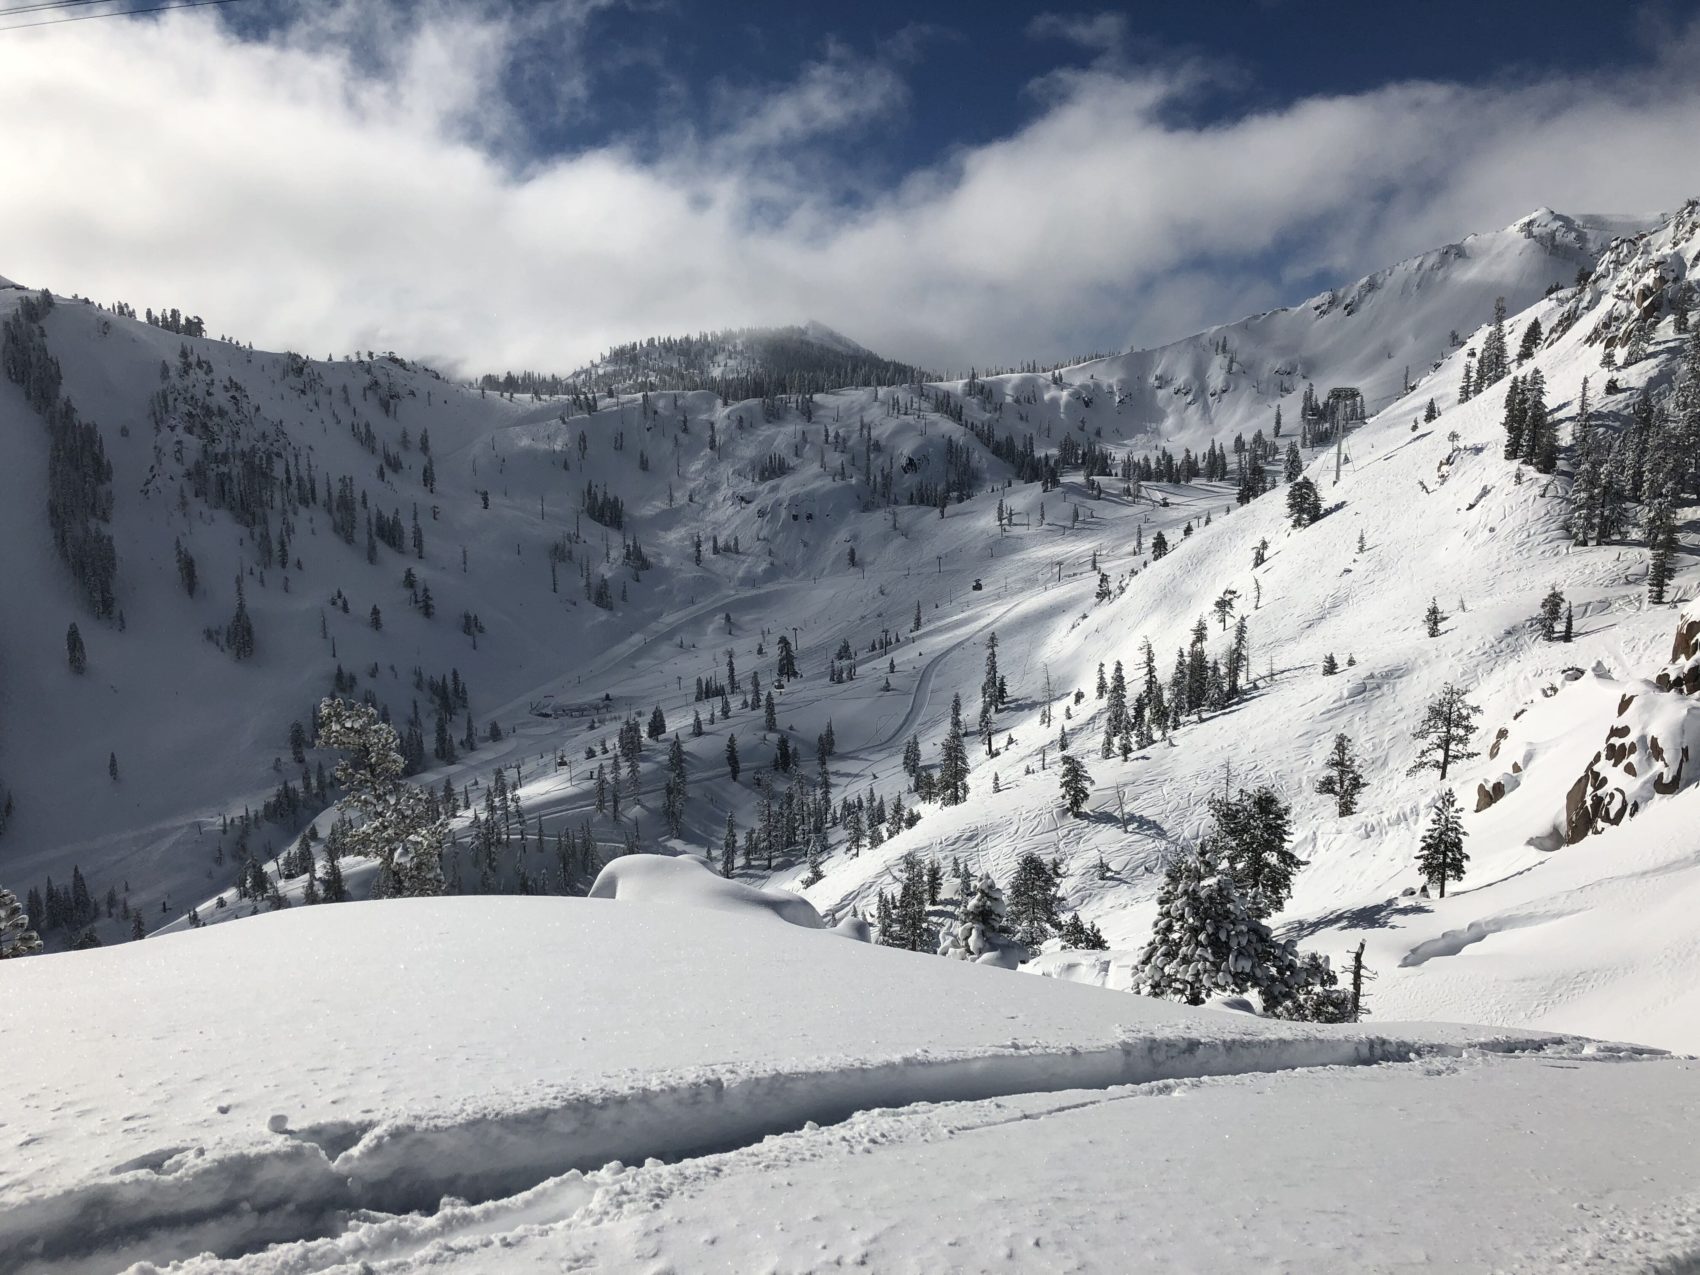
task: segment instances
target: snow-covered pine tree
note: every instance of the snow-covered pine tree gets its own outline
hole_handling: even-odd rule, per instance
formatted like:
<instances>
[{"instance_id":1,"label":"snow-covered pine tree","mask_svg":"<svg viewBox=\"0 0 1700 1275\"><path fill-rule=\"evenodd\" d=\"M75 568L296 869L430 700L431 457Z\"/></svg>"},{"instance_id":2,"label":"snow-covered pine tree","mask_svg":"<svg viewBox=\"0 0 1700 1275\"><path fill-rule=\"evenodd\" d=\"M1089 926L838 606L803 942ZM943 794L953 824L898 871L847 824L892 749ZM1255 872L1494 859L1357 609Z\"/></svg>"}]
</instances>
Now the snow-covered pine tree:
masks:
<instances>
[{"instance_id":1,"label":"snow-covered pine tree","mask_svg":"<svg viewBox=\"0 0 1700 1275\"><path fill-rule=\"evenodd\" d=\"M1351 988L1340 988L1338 978L1326 956L1313 952L1303 952L1299 956L1292 994L1285 1000L1266 1006L1271 1016L1289 1020L1328 1023L1344 1023L1356 1021Z\"/></svg>"},{"instance_id":2,"label":"snow-covered pine tree","mask_svg":"<svg viewBox=\"0 0 1700 1275\"><path fill-rule=\"evenodd\" d=\"M1469 858L1464 849L1465 832L1462 827L1458 800L1453 790L1449 788L1443 791L1433 810L1430 822L1419 845L1418 866L1426 881L1438 887L1440 899L1445 897L1447 881L1462 881Z\"/></svg>"},{"instance_id":3,"label":"snow-covered pine tree","mask_svg":"<svg viewBox=\"0 0 1700 1275\"><path fill-rule=\"evenodd\" d=\"M1298 957L1292 944L1275 942L1267 926L1251 914L1230 873L1223 869L1213 849L1205 844L1195 854L1178 857L1169 867L1157 897L1157 918L1134 972L1134 989L1146 995L1200 1005L1211 995L1257 991L1268 1007L1290 999L1297 980Z\"/></svg>"},{"instance_id":4,"label":"snow-covered pine tree","mask_svg":"<svg viewBox=\"0 0 1700 1275\"><path fill-rule=\"evenodd\" d=\"M1537 626L1543 640L1554 641L1558 637L1561 620L1566 606L1564 594L1555 586L1543 599L1537 619Z\"/></svg>"},{"instance_id":5,"label":"snow-covered pine tree","mask_svg":"<svg viewBox=\"0 0 1700 1275\"><path fill-rule=\"evenodd\" d=\"M443 894L441 851L447 820L431 811L430 795L401 779L406 766L399 749L397 732L371 706L328 697L318 709L318 746L342 750L346 755L336 764L335 779L346 795L339 805L361 815L361 823L345 832L343 851L373 858L379 863L381 884L392 893L409 896Z\"/></svg>"},{"instance_id":6,"label":"snow-covered pine tree","mask_svg":"<svg viewBox=\"0 0 1700 1275\"><path fill-rule=\"evenodd\" d=\"M1063 923L1059 935L1064 949L1076 951L1101 951L1108 950L1107 942L1096 924L1083 922L1077 910Z\"/></svg>"},{"instance_id":7,"label":"snow-covered pine tree","mask_svg":"<svg viewBox=\"0 0 1700 1275\"><path fill-rule=\"evenodd\" d=\"M939 953L956 960L979 961L987 957L995 961L1015 955L1006 922L1007 909L1003 894L989 875L981 875L961 909L959 922L948 935Z\"/></svg>"},{"instance_id":8,"label":"snow-covered pine tree","mask_svg":"<svg viewBox=\"0 0 1700 1275\"><path fill-rule=\"evenodd\" d=\"M41 951L43 945L38 933L30 927L30 918L14 893L0 886L0 959L6 959L27 956Z\"/></svg>"}]
</instances>

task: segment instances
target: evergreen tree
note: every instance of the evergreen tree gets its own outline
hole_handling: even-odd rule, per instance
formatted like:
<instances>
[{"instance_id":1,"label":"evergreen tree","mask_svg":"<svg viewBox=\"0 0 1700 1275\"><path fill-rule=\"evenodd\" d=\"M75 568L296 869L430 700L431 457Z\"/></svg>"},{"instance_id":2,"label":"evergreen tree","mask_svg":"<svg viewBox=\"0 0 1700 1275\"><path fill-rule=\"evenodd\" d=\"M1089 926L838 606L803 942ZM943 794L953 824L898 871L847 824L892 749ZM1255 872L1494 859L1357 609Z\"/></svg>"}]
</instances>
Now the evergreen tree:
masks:
<instances>
[{"instance_id":1,"label":"evergreen tree","mask_svg":"<svg viewBox=\"0 0 1700 1275\"><path fill-rule=\"evenodd\" d=\"M1504 455L1509 461L1523 458L1527 426L1527 408L1523 384L1520 378L1513 376L1508 385L1504 406L1503 425L1506 435Z\"/></svg>"},{"instance_id":2,"label":"evergreen tree","mask_svg":"<svg viewBox=\"0 0 1700 1275\"><path fill-rule=\"evenodd\" d=\"M737 783L740 771L740 764L735 735L729 732L727 738L725 750L726 765L731 781Z\"/></svg>"},{"instance_id":3,"label":"evergreen tree","mask_svg":"<svg viewBox=\"0 0 1700 1275\"><path fill-rule=\"evenodd\" d=\"M1557 435L1546 404L1544 379L1540 369L1536 368L1530 372L1522 390L1523 434L1523 460L1541 473L1553 473L1557 464Z\"/></svg>"},{"instance_id":4,"label":"evergreen tree","mask_svg":"<svg viewBox=\"0 0 1700 1275\"><path fill-rule=\"evenodd\" d=\"M69 626L66 635L66 645L69 668L75 674L81 675L85 672L87 663L85 646L76 622L72 622Z\"/></svg>"},{"instance_id":5,"label":"evergreen tree","mask_svg":"<svg viewBox=\"0 0 1700 1275\"><path fill-rule=\"evenodd\" d=\"M1675 572L1674 559L1676 544L1674 525L1668 501L1662 499L1655 502L1648 516L1648 562L1647 579L1648 599L1652 604L1661 605L1665 603L1668 589Z\"/></svg>"},{"instance_id":6,"label":"evergreen tree","mask_svg":"<svg viewBox=\"0 0 1700 1275\"><path fill-rule=\"evenodd\" d=\"M686 757L680 736L676 732L669 747L668 772L664 793L664 814L671 837L677 838L682 835L686 800Z\"/></svg>"},{"instance_id":7,"label":"evergreen tree","mask_svg":"<svg viewBox=\"0 0 1700 1275\"><path fill-rule=\"evenodd\" d=\"M1108 951L1107 941L1095 923L1084 923L1078 912L1074 912L1063 924L1060 933L1064 950L1081 951Z\"/></svg>"},{"instance_id":8,"label":"evergreen tree","mask_svg":"<svg viewBox=\"0 0 1700 1275\"><path fill-rule=\"evenodd\" d=\"M1091 777L1083 763L1071 753L1064 752L1060 758L1059 777L1060 792L1066 809L1072 817L1080 818L1090 794Z\"/></svg>"},{"instance_id":9,"label":"evergreen tree","mask_svg":"<svg viewBox=\"0 0 1700 1275\"><path fill-rule=\"evenodd\" d=\"M995 631L988 635L986 643L986 655L985 670L981 688L982 702L989 704L993 710L1001 710L1004 705L1004 691L997 658L997 637Z\"/></svg>"},{"instance_id":10,"label":"evergreen tree","mask_svg":"<svg viewBox=\"0 0 1700 1275\"><path fill-rule=\"evenodd\" d=\"M0 960L26 956L40 952L43 945L38 933L30 927L30 918L14 893L7 889L0 887Z\"/></svg>"},{"instance_id":11,"label":"evergreen tree","mask_svg":"<svg viewBox=\"0 0 1700 1275\"><path fill-rule=\"evenodd\" d=\"M239 575L236 580L237 603L235 612L226 629L226 643L233 657L239 661L251 658L255 652L255 636L254 627L246 607L242 580Z\"/></svg>"},{"instance_id":12,"label":"evergreen tree","mask_svg":"<svg viewBox=\"0 0 1700 1275\"><path fill-rule=\"evenodd\" d=\"M1507 375L1509 368L1509 359L1505 326L1507 314L1505 299L1499 296L1495 302L1492 323L1483 344L1481 356L1477 362L1477 374L1475 390L1478 394Z\"/></svg>"},{"instance_id":13,"label":"evergreen tree","mask_svg":"<svg viewBox=\"0 0 1700 1275\"><path fill-rule=\"evenodd\" d=\"M1448 788L1441 793L1419 847L1418 866L1426 880L1437 887L1441 898L1445 897L1447 881L1462 881L1469 858L1463 847L1465 833L1462 827L1458 800L1452 789Z\"/></svg>"},{"instance_id":14,"label":"evergreen tree","mask_svg":"<svg viewBox=\"0 0 1700 1275\"><path fill-rule=\"evenodd\" d=\"M1297 954L1291 943L1276 943L1267 927L1250 912L1231 874L1222 869L1213 849L1203 845L1196 854L1179 857L1169 866L1157 898L1157 917L1151 938L1142 952L1134 974L1134 987L1146 995L1200 1005L1211 995L1257 990L1267 1006L1288 1000L1297 980Z\"/></svg>"},{"instance_id":15,"label":"evergreen tree","mask_svg":"<svg viewBox=\"0 0 1700 1275\"><path fill-rule=\"evenodd\" d=\"M961 804L966 801L968 793L968 763L962 725L960 695L954 695L952 702L950 722L942 747L937 777L937 789L941 805L951 806Z\"/></svg>"},{"instance_id":16,"label":"evergreen tree","mask_svg":"<svg viewBox=\"0 0 1700 1275\"><path fill-rule=\"evenodd\" d=\"M1439 636L1442 630L1442 625L1446 617L1439 607L1437 600L1431 598L1431 602L1425 613L1424 619L1426 635L1432 638Z\"/></svg>"},{"instance_id":17,"label":"evergreen tree","mask_svg":"<svg viewBox=\"0 0 1700 1275\"><path fill-rule=\"evenodd\" d=\"M1322 516L1320 497L1314 484L1310 479L1301 477L1292 482L1288 489L1287 510L1293 527L1299 529L1309 526Z\"/></svg>"},{"instance_id":18,"label":"evergreen tree","mask_svg":"<svg viewBox=\"0 0 1700 1275\"><path fill-rule=\"evenodd\" d=\"M346 796L339 805L359 815L362 822L345 830L341 851L376 859L380 868L379 891L409 896L443 894L441 847L448 820L433 808L432 795L403 781L405 767L396 730L371 707L328 697L318 709L318 746L341 750L346 754L337 764L334 777Z\"/></svg>"},{"instance_id":19,"label":"evergreen tree","mask_svg":"<svg viewBox=\"0 0 1700 1275\"><path fill-rule=\"evenodd\" d=\"M1564 596L1560 590L1555 587L1543 599L1537 621L1538 628L1542 638L1547 641L1554 641L1558 637L1560 620L1566 605Z\"/></svg>"},{"instance_id":20,"label":"evergreen tree","mask_svg":"<svg viewBox=\"0 0 1700 1275\"><path fill-rule=\"evenodd\" d=\"M1516 356L1519 363L1525 362L1536 354L1544 333L1538 316L1529 322L1522 335Z\"/></svg>"},{"instance_id":21,"label":"evergreen tree","mask_svg":"<svg viewBox=\"0 0 1700 1275\"><path fill-rule=\"evenodd\" d=\"M1007 917L1015 936L1032 954L1036 955L1044 943L1061 925L1057 910L1062 901L1057 889L1058 880L1051 867L1039 855L1029 852L1019 859L1009 890Z\"/></svg>"},{"instance_id":22,"label":"evergreen tree","mask_svg":"<svg viewBox=\"0 0 1700 1275\"><path fill-rule=\"evenodd\" d=\"M720 871L722 876L729 878L734 874L737 845L737 835L732 813L728 811L721 849L720 860Z\"/></svg>"},{"instance_id":23,"label":"evergreen tree","mask_svg":"<svg viewBox=\"0 0 1700 1275\"><path fill-rule=\"evenodd\" d=\"M1448 681L1435 701L1429 705L1413 737L1421 744L1417 759L1407 772L1414 775L1426 769L1436 769L1443 783L1452 764L1475 758L1479 754L1468 747L1475 731L1475 718L1480 708L1467 702L1464 689Z\"/></svg>"},{"instance_id":24,"label":"evergreen tree","mask_svg":"<svg viewBox=\"0 0 1700 1275\"><path fill-rule=\"evenodd\" d=\"M941 953L953 959L972 961L1001 952L1009 945L1010 939L1006 921L1006 904L1001 891L989 875L981 875L961 909L959 923L949 936Z\"/></svg>"},{"instance_id":25,"label":"evergreen tree","mask_svg":"<svg viewBox=\"0 0 1700 1275\"><path fill-rule=\"evenodd\" d=\"M1316 783L1316 793L1335 797L1337 814L1344 817L1355 812L1359 794L1366 785L1358 761L1353 752L1350 739L1345 733L1337 733L1332 750L1324 765L1324 774Z\"/></svg>"},{"instance_id":26,"label":"evergreen tree","mask_svg":"<svg viewBox=\"0 0 1700 1275\"><path fill-rule=\"evenodd\" d=\"M1280 911L1292 893L1292 878L1305 863L1287 847L1291 837L1291 809L1271 787L1263 786L1251 791L1242 789L1234 799L1213 795L1206 804L1216 826L1205 838L1206 845L1218 854L1235 882L1251 914L1261 919Z\"/></svg>"}]
</instances>

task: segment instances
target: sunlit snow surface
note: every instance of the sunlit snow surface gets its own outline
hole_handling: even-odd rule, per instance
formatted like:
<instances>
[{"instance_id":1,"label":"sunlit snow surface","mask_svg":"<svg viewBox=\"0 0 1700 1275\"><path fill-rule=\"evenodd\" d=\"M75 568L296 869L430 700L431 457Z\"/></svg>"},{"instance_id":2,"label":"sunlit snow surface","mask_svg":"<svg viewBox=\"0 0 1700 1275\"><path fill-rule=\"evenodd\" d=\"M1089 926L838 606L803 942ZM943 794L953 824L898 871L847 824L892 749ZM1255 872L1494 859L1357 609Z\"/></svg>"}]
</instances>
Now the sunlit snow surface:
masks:
<instances>
[{"instance_id":1,"label":"sunlit snow surface","mask_svg":"<svg viewBox=\"0 0 1700 1275\"><path fill-rule=\"evenodd\" d=\"M1320 1028L1162 1002L869 946L783 922L757 904L742 912L599 900L461 899L298 909L200 933L0 968L0 996L30 1039L0 1074L8 1149L0 1185L0 1266L10 1271L101 1270L215 1252L255 1271L317 1271L347 1261L502 1270L521 1260L548 1269L579 1253L608 1268L801 1270L860 1259L876 1269L1116 1267L1123 1251L1199 1268L1228 1258L1338 1268L1452 1256L1486 1265L1531 1256L1655 1206L1678 1206L1700 1167L1700 1075L1688 1062L1535 1033L1427 1025ZM1370 1197L1345 1225L1341 1194Z\"/></svg>"}]
</instances>

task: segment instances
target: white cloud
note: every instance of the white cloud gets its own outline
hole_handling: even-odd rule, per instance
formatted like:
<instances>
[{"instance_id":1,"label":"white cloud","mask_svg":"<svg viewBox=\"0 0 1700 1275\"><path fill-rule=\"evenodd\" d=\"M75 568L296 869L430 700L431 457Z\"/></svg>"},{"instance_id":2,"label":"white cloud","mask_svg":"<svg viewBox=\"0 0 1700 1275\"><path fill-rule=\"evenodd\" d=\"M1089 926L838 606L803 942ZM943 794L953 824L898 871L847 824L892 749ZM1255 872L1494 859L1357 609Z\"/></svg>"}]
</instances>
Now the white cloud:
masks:
<instances>
[{"instance_id":1,"label":"white cloud","mask_svg":"<svg viewBox=\"0 0 1700 1275\"><path fill-rule=\"evenodd\" d=\"M542 161L518 161L504 77L514 49L538 34L484 9L348 4L268 45L241 41L204 13L154 23L98 22L0 37L0 219L0 272L27 282L145 306L179 306L258 344L325 351L384 346L473 368L576 366L614 340L730 324L821 319L881 351L957 368L1165 338L1277 302L1276 280L1327 271L1344 279L1476 229L1497 228L1539 204L1578 211L1660 209L1700 191L1700 86L1677 54L1616 76L1475 87L1411 82L1351 96L1320 96L1201 128L1176 122L1167 108L1196 88L1198 68L1131 69L1110 61L1052 77L1026 125L847 211L808 176L826 162L818 140L834 133L877 147L879 126L907 107L899 59L829 49L787 86L728 94L713 122L653 155L613 146ZM547 7L569 111L586 102L578 40L591 2Z\"/></svg>"}]
</instances>

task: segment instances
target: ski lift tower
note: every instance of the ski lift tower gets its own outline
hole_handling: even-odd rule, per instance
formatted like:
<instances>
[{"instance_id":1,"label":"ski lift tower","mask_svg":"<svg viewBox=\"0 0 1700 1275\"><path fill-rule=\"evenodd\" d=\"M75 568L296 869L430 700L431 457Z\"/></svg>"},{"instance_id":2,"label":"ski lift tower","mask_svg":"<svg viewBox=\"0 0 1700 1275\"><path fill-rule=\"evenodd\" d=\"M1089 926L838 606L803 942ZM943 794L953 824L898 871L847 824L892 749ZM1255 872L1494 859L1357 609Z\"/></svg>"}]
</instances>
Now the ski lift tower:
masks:
<instances>
[{"instance_id":1,"label":"ski lift tower","mask_svg":"<svg viewBox=\"0 0 1700 1275\"><path fill-rule=\"evenodd\" d=\"M1341 386L1330 389L1326 402L1326 411L1336 442L1336 449L1334 482L1336 486L1340 479L1343 460L1343 441L1346 427L1349 422L1364 420L1364 401L1360 390L1354 386Z\"/></svg>"}]
</instances>

